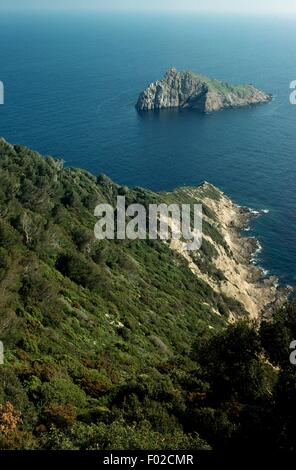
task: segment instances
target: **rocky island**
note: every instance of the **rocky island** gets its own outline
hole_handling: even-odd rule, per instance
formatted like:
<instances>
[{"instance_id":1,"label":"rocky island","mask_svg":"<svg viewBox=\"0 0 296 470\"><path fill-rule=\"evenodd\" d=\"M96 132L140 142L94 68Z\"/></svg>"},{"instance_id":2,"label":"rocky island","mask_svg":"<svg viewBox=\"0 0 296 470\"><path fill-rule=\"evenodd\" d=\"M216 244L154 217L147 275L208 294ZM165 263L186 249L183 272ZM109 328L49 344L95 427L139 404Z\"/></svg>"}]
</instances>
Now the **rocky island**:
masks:
<instances>
[{"instance_id":1,"label":"rocky island","mask_svg":"<svg viewBox=\"0 0 296 470\"><path fill-rule=\"evenodd\" d=\"M235 108L270 102L272 95L256 88L252 84L240 85L233 85L229 83L208 78L190 71L178 72L175 68L171 68L166 73L162 80L158 80L152 83L140 94L136 107L138 111L144 111L171 108L185 108L194 109L202 113L208 113L217 111L228 108Z\"/></svg>"}]
</instances>

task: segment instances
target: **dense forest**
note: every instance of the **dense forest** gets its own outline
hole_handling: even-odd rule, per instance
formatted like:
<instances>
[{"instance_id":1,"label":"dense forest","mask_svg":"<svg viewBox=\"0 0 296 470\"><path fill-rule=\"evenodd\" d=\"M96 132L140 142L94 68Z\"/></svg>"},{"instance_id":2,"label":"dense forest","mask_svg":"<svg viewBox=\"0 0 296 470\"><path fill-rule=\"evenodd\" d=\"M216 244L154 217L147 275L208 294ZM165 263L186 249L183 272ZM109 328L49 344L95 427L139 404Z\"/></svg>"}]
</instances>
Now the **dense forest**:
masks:
<instances>
[{"instance_id":1,"label":"dense forest","mask_svg":"<svg viewBox=\"0 0 296 470\"><path fill-rule=\"evenodd\" d=\"M94 208L99 201L115 204L116 195L125 195L128 203L139 202L145 205L159 200L160 195L140 188L131 189L116 184L104 175L95 177L82 170L64 168L63 163L50 157L45 158L30 150L0 141L0 338L4 346L4 364L0 366L0 449L222 449L260 447L296 450L294 425L296 390L296 368L289 362L290 342L296 338L296 302L281 307L267 322L251 321L240 302L217 293L190 270L185 260L161 241L99 241L94 238ZM223 246L224 241L216 226L210 209L205 207L207 218L204 229L208 236L202 247L200 265L214 277L224 277L213 269L214 246L208 238ZM181 203L191 202L189 194L181 190L177 193ZM160 196L170 202L171 192ZM234 311L236 322L229 320ZM210 197L219 197L213 192Z\"/></svg>"}]
</instances>

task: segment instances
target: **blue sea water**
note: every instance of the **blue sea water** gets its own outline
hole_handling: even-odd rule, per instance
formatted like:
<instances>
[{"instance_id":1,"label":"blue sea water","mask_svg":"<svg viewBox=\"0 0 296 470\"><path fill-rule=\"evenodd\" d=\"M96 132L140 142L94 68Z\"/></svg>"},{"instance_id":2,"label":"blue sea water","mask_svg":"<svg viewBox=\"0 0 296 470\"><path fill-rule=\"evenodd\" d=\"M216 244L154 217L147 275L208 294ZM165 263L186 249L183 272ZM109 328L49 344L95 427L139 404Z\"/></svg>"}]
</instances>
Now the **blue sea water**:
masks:
<instances>
[{"instance_id":1,"label":"blue sea water","mask_svg":"<svg viewBox=\"0 0 296 470\"><path fill-rule=\"evenodd\" d=\"M258 263L280 278L283 283L296 284L296 158L295 154L296 132L296 107L289 103L289 83L296 78L296 31L294 18L235 17L231 16L91 14L0 14L0 78L5 84L5 105L0 107L0 134L9 141L27 145L43 153L63 158L67 165L82 167L96 174L103 172L120 184L138 185L156 190L167 190L182 185L195 185L207 180L218 186L240 204L271 211L253 222L251 233L260 239L263 249L258 256ZM275 95L271 104L245 109L227 111L205 116L189 111L163 111L159 113L138 114L134 107L139 93L150 82L161 77L171 65L181 69L190 69L215 78L236 83L251 83Z\"/></svg>"}]
</instances>

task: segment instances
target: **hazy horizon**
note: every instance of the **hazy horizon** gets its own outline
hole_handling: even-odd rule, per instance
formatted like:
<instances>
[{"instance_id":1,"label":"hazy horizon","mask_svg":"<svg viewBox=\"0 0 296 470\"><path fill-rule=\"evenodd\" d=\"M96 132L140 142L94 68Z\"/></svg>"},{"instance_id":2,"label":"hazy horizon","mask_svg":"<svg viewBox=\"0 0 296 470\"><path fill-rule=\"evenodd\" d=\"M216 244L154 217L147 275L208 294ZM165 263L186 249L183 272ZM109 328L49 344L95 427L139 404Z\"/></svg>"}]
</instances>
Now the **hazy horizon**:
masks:
<instances>
[{"instance_id":1,"label":"hazy horizon","mask_svg":"<svg viewBox=\"0 0 296 470\"><path fill-rule=\"evenodd\" d=\"M42 0L42 4L37 0L1 0L0 11L15 11L34 10L42 11L52 10L85 11L94 10L103 12L169 12L187 12L212 13L247 14L266 14L270 15L281 14L296 14L296 6L294 0L283 0L280 2L277 0L251 0L247 1L243 0L183 0L181 4L179 0L138 0Z\"/></svg>"}]
</instances>

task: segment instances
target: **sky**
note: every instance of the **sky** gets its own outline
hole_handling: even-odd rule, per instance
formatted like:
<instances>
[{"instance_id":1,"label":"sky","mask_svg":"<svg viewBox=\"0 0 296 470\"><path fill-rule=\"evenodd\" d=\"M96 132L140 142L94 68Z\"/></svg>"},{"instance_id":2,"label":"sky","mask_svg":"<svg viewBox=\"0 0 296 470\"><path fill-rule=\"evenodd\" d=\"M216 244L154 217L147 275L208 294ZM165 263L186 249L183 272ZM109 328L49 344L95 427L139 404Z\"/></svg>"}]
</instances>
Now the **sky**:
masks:
<instances>
[{"instance_id":1,"label":"sky","mask_svg":"<svg viewBox=\"0 0 296 470\"><path fill-rule=\"evenodd\" d=\"M296 13L296 0L0 0L0 10L22 10L26 9L47 10L80 10L119 11L190 11L194 10L204 12L235 13L282 14Z\"/></svg>"}]
</instances>

